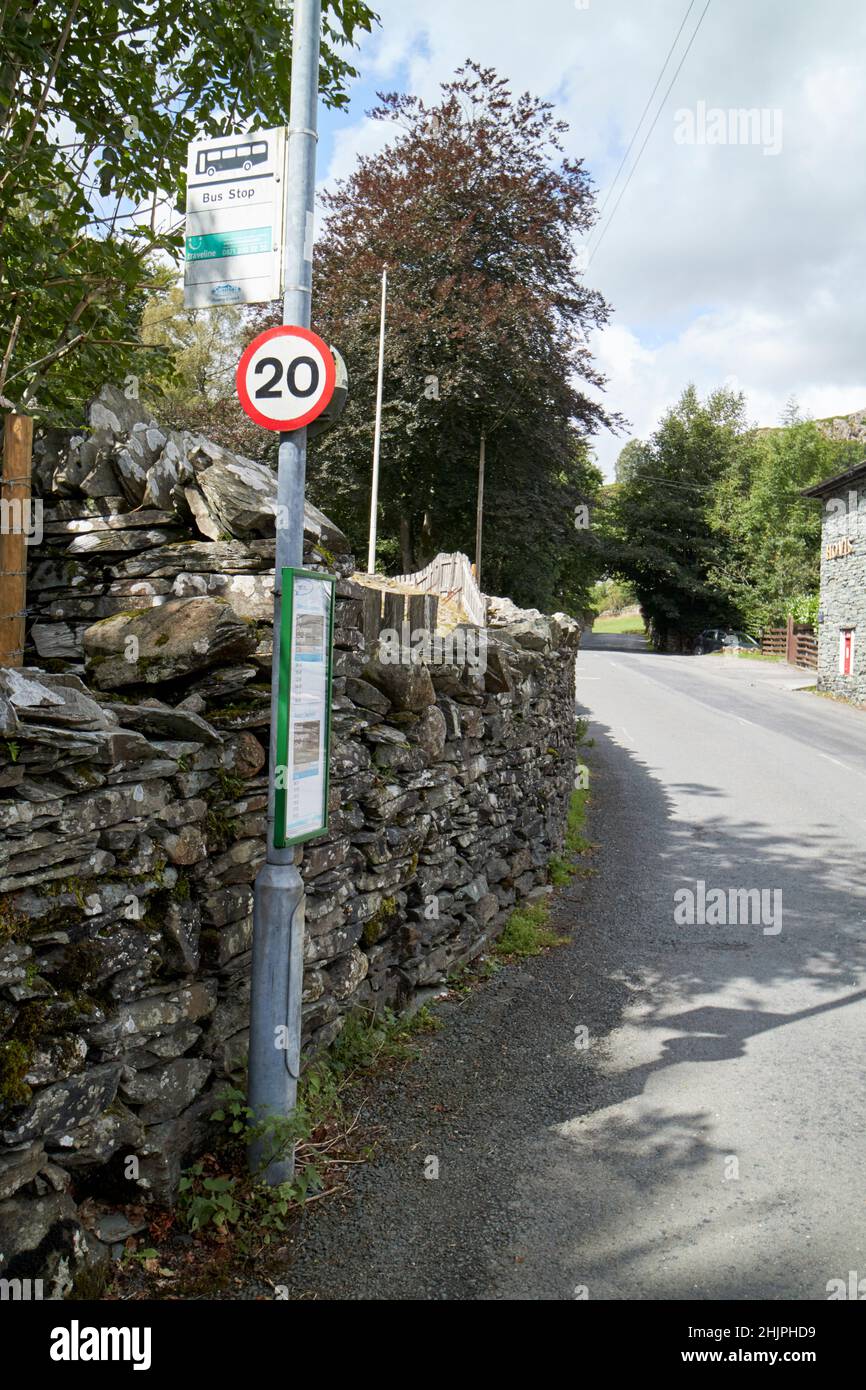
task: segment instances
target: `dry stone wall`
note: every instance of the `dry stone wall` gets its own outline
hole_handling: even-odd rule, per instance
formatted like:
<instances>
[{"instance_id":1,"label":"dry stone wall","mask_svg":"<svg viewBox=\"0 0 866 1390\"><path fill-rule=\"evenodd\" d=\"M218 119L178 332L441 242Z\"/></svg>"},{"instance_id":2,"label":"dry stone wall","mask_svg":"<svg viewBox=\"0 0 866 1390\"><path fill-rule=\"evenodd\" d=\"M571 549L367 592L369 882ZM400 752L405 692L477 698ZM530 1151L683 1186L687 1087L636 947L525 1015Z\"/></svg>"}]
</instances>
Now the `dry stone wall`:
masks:
<instances>
[{"instance_id":1,"label":"dry stone wall","mask_svg":"<svg viewBox=\"0 0 866 1390\"><path fill-rule=\"evenodd\" d=\"M169 436L117 392L105 391L92 409L89 431L40 440L36 473L43 503L41 543L31 548L30 650L24 671L0 670L0 1277L44 1277L61 1294L82 1262L103 1257L143 1220L135 1204L172 1201L183 1161L201 1145L215 1091L243 1074L247 1043L253 881L265 851L275 492L270 471L190 435ZM345 539L320 512L307 508L305 562L338 575L329 833L296 852L307 889L303 1044L307 1055L331 1042L354 1007L400 1006L490 946L518 900L545 891L548 857L562 845L575 764L574 679L578 625L500 603L473 661L388 663L361 633L371 596L349 579L354 567Z\"/></svg>"}]
</instances>

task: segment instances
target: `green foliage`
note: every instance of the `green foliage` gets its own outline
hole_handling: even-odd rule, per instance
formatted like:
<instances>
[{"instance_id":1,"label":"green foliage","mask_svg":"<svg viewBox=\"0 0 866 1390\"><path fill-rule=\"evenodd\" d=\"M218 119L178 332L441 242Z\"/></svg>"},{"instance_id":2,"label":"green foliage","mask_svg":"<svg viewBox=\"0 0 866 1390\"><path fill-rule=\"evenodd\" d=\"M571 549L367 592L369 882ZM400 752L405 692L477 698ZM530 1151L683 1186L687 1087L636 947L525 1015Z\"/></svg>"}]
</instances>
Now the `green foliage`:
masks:
<instances>
[{"instance_id":1,"label":"green foliage","mask_svg":"<svg viewBox=\"0 0 866 1390\"><path fill-rule=\"evenodd\" d=\"M520 906L512 912L502 934L495 945L494 950L497 955L505 957L525 957L537 955L550 948L567 943L568 938L557 935L547 927L549 909L546 903Z\"/></svg>"},{"instance_id":2,"label":"green foliage","mask_svg":"<svg viewBox=\"0 0 866 1390\"><path fill-rule=\"evenodd\" d=\"M286 122L289 108L292 10L277 0L215 0L206 6L175 0L40 0L40 4L5 3L0 10L0 44L3 54L0 101L7 158L0 182L0 359L10 354L0 393L19 406L55 417L74 415L105 379L118 380L124 373L159 380L166 370L158 348L145 348L137 331L148 290L159 284L158 262L179 255L183 230L175 205L184 206L186 145L195 136L220 135ZM359 30L369 30L375 16L361 0L325 0L321 74L322 98L333 106L345 105L347 83L355 72L341 51Z\"/></svg>"},{"instance_id":3,"label":"green foliage","mask_svg":"<svg viewBox=\"0 0 866 1390\"><path fill-rule=\"evenodd\" d=\"M630 584L620 579L610 577L596 582L590 589L590 607L597 615L602 613L616 615L620 613L623 608L633 606L637 601L635 593Z\"/></svg>"},{"instance_id":4,"label":"green foliage","mask_svg":"<svg viewBox=\"0 0 866 1390\"><path fill-rule=\"evenodd\" d=\"M248 337L253 309L229 305L200 310L184 308L182 289L177 284L173 270L159 272L157 282L146 303L141 324L142 342L167 354L172 371L152 380L142 393L162 424L172 429L198 431L235 453L275 464L277 444L272 435L253 423L241 408L234 387L235 366Z\"/></svg>"},{"instance_id":5,"label":"green foliage","mask_svg":"<svg viewBox=\"0 0 866 1390\"><path fill-rule=\"evenodd\" d=\"M801 497L800 490L842 471L861 459L862 448L853 443L832 440L822 433L815 422L793 419L785 428L754 433L747 438L719 482L710 518L715 531L724 543L724 561L712 569L710 577L726 595L736 614L736 624L754 633L761 627L783 625L789 612L803 622L816 622L820 563L821 503Z\"/></svg>"},{"instance_id":6,"label":"green foliage","mask_svg":"<svg viewBox=\"0 0 866 1390\"><path fill-rule=\"evenodd\" d=\"M229 1086L221 1095L222 1105L212 1113L211 1120L223 1128L217 1139L218 1154L206 1155L184 1171L179 1182L178 1211L191 1233L213 1231L222 1236L231 1232L239 1254L245 1258L259 1253L285 1232L290 1213L306 1200L309 1193L322 1187L322 1176L314 1164L305 1164L290 1182L271 1186L264 1180L264 1171L271 1161L287 1155L299 1141L310 1138L312 1127L309 1111L302 1103L288 1119L257 1121L241 1090ZM247 1172L245 1157L251 1144L260 1145L261 1165L257 1173Z\"/></svg>"},{"instance_id":7,"label":"green foliage","mask_svg":"<svg viewBox=\"0 0 866 1390\"><path fill-rule=\"evenodd\" d=\"M571 881L576 871L576 867L572 861L564 856L555 854L548 860L548 869L551 883L556 887L564 886Z\"/></svg>"},{"instance_id":8,"label":"green foliage","mask_svg":"<svg viewBox=\"0 0 866 1390\"><path fill-rule=\"evenodd\" d=\"M18 1039L0 1041L0 1110L27 1102L31 1096L31 1089L24 1079L30 1065L32 1053L30 1048Z\"/></svg>"},{"instance_id":9,"label":"green foliage","mask_svg":"<svg viewBox=\"0 0 866 1390\"><path fill-rule=\"evenodd\" d=\"M241 1258L256 1257L285 1233L289 1220L305 1201L325 1190L330 1140L317 1137L352 1125L345 1113L345 1097L349 1084L385 1065L416 1056L415 1037L441 1028L441 1022L426 1006L409 1018L399 1018L390 1011L358 1010L349 1016L330 1051L307 1067L299 1085L296 1109L288 1118L257 1121L242 1090L229 1086L219 1095L220 1104L210 1117L216 1128L213 1150L184 1171L179 1184L179 1214L190 1232L230 1235ZM295 1150L297 1169L292 1181L271 1187L263 1179L269 1163L284 1158ZM261 1158L256 1173L247 1172L247 1154L254 1145Z\"/></svg>"},{"instance_id":10,"label":"green foliage","mask_svg":"<svg viewBox=\"0 0 866 1390\"><path fill-rule=\"evenodd\" d=\"M817 626L820 597L818 590L808 593L793 594L788 600L786 614L792 616L795 622Z\"/></svg>"},{"instance_id":11,"label":"green foliage","mask_svg":"<svg viewBox=\"0 0 866 1390\"><path fill-rule=\"evenodd\" d=\"M657 645L690 648L692 639L705 627L728 626L756 633L761 627L781 625L789 612L802 622L816 621L820 554L820 504L801 496L801 490L858 462L862 449L856 443L831 440L813 421L801 421L794 406L788 408L782 429L759 430L746 426L744 397L720 389L701 402L691 385L648 441L620 456L619 483L609 494L601 515L608 546L608 566L630 580Z\"/></svg>"},{"instance_id":12,"label":"green foliage","mask_svg":"<svg viewBox=\"0 0 866 1390\"><path fill-rule=\"evenodd\" d=\"M588 788L577 788L572 791L570 799L566 830L565 845L566 853L573 856L581 854L587 849L591 847L591 842L586 839L582 833L585 824L589 792Z\"/></svg>"},{"instance_id":13,"label":"green foliage","mask_svg":"<svg viewBox=\"0 0 866 1390\"><path fill-rule=\"evenodd\" d=\"M723 560L724 546L712 523L714 490L738 456L740 441L746 430L744 400L742 395L720 389L701 402L693 386L687 388L677 405L666 414L650 440L633 453L613 509L613 551L619 555L615 567L631 582L656 644L663 646L690 641L704 627L732 622L737 611L713 578Z\"/></svg>"}]
</instances>

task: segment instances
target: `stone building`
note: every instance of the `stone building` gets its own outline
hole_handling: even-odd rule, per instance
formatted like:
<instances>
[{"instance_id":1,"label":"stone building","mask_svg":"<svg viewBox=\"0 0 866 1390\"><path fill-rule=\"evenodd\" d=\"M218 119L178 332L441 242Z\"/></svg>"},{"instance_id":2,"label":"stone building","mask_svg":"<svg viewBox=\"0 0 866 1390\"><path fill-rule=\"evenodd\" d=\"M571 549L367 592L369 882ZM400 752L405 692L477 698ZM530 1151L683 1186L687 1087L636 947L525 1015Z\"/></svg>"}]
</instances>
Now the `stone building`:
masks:
<instances>
[{"instance_id":1,"label":"stone building","mask_svg":"<svg viewBox=\"0 0 866 1390\"><path fill-rule=\"evenodd\" d=\"M858 702L866 702L866 524L866 461L843 473L805 490L803 495L821 500L822 506L822 529L818 648L818 689Z\"/></svg>"}]
</instances>

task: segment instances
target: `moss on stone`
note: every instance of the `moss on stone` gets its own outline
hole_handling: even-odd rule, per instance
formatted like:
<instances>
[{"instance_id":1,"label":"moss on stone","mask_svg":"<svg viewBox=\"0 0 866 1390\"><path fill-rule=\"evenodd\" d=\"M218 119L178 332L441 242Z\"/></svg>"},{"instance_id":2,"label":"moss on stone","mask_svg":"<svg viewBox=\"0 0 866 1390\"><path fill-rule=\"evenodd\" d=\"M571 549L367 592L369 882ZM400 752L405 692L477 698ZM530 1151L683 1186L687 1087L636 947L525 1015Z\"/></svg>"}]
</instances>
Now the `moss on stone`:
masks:
<instances>
[{"instance_id":1,"label":"moss on stone","mask_svg":"<svg viewBox=\"0 0 866 1390\"><path fill-rule=\"evenodd\" d=\"M0 898L0 942L13 939L22 940L29 934L31 925L25 915L13 905L12 895L7 894Z\"/></svg>"},{"instance_id":2,"label":"moss on stone","mask_svg":"<svg viewBox=\"0 0 866 1390\"><path fill-rule=\"evenodd\" d=\"M14 1038L0 1043L0 1109L28 1103L33 1091L24 1079L32 1060L33 1050L18 1039Z\"/></svg>"},{"instance_id":3,"label":"moss on stone","mask_svg":"<svg viewBox=\"0 0 866 1390\"><path fill-rule=\"evenodd\" d=\"M396 897L386 897L382 901L377 910L364 926L362 934L362 941L367 947L375 944L384 934L397 912L398 905Z\"/></svg>"}]
</instances>

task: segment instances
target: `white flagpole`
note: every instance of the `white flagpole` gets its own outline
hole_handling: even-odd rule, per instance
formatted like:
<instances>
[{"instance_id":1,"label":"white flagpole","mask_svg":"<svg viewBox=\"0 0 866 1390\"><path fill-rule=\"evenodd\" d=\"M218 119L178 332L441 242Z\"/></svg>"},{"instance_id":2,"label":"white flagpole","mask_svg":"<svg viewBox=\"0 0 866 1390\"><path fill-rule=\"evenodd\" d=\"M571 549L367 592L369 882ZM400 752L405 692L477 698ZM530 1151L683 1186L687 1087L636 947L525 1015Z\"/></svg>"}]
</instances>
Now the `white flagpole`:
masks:
<instances>
[{"instance_id":1,"label":"white flagpole","mask_svg":"<svg viewBox=\"0 0 866 1390\"><path fill-rule=\"evenodd\" d=\"M367 574L375 574L375 557L377 534L377 516L381 430L381 421L383 386L385 329L387 284L387 265L382 271L382 287L377 388L374 439L371 504Z\"/></svg>"}]
</instances>

